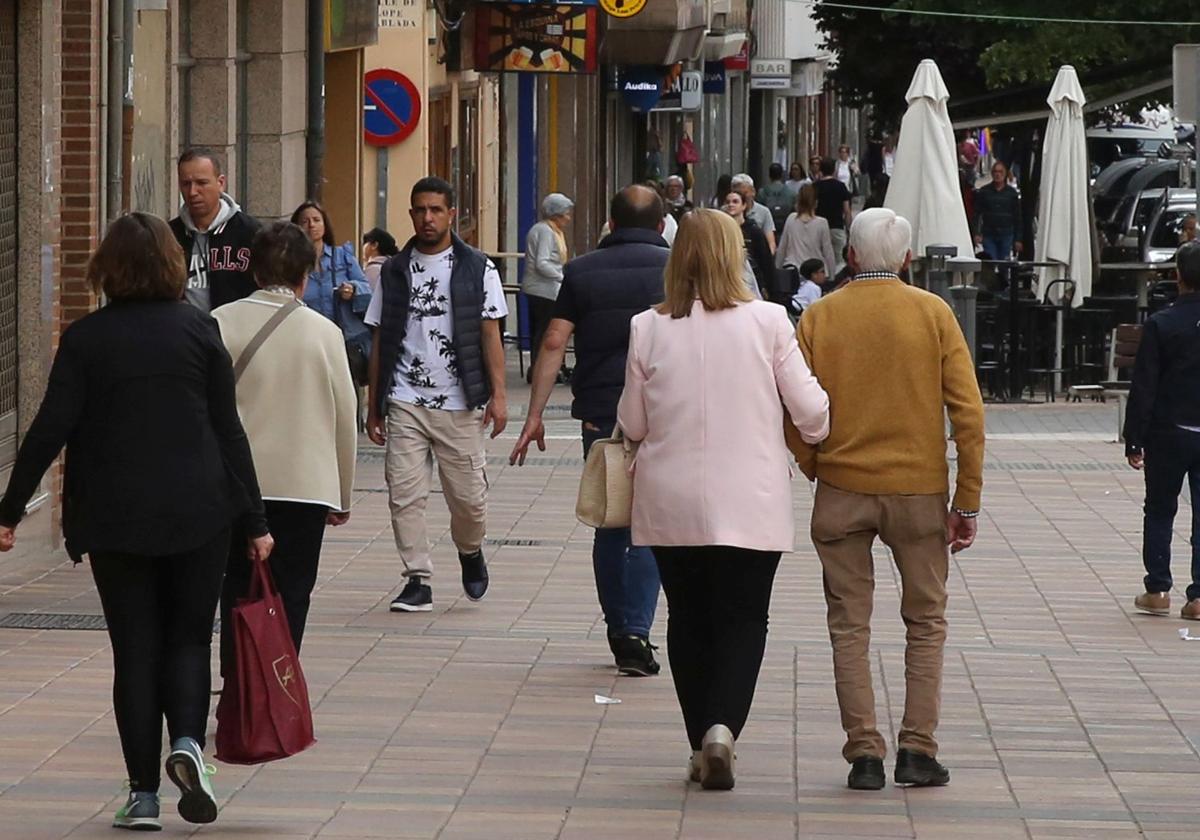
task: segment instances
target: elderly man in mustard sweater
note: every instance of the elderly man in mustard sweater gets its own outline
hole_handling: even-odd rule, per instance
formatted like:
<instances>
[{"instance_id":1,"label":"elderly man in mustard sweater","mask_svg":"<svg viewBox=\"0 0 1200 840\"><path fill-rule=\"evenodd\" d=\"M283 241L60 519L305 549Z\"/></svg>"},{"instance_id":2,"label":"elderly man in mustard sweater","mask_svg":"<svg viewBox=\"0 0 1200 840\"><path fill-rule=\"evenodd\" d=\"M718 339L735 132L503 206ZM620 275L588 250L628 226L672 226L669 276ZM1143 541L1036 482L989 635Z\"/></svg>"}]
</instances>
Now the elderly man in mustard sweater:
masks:
<instances>
[{"instance_id":1,"label":"elderly man in mustard sweater","mask_svg":"<svg viewBox=\"0 0 1200 840\"><path fill-rule=\"evenodd\" d=\"M811 531L822 564L837 694L846 741L842 755L851 765L849 788L874 791L884 787L886 744L877 727L869 654L874 578L873 544L877 537L890 549L902 581L901 614L907 628L905 709L899 735L894 780L898 785L935 786L948 784L949 772L938 760L934 731L939 719L949 555L973 544L980 505L984 443L984 410L970 354L954 314L940 297L907 285L898 275L910 262L911 224L887 208L866 210L855 218L849 236L849 263L855 273L853 283L809 306L798 325L801 350L831 400L831 434L815 448L789 433L789 443L807 477L818 480ZM950 500L946 415L954 430L958 467L955 491Z\"/></svg>"}]
</instances>

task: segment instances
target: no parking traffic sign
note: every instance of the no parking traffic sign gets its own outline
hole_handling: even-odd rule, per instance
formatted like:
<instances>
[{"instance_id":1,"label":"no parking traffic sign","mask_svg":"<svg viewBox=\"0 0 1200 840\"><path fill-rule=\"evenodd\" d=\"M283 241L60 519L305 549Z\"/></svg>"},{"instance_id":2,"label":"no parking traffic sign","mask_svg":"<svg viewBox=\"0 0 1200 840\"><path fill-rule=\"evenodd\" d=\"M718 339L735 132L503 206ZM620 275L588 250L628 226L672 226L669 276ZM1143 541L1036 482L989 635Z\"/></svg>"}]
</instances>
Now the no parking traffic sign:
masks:
<instances>
[{"instance_id":1,"label":"no parking traffic sign","mask_svg":"<svg viewBox=\"0 0 1200 840\"><path fill-rule=\"evenodd\" d=\"M421 108L419 92L411 80L395 70L381 68L367 72L364 77L364 139L368 144L376 146L390 146L402 141L412 134L418 125Z\"/></svg>"}]
</instances>

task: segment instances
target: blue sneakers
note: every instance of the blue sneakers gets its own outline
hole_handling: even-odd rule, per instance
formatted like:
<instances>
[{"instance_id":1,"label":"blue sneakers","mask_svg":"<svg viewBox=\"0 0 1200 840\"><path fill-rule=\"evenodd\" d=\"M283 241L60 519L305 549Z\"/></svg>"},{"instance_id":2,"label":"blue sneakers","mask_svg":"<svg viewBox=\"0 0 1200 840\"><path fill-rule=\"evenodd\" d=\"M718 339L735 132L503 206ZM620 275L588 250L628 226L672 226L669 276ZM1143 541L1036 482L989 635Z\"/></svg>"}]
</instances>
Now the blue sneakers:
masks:
<instances>
[{"instance_id":1,"label":"blue sneakers","mask_svg":"<svg viewBox=\"0 0 1200 840\"><path fill-rule=\"evenodd\" d=\"M157 793L149 792L137 792L131 791L125 804L118 809L114 818L112 827L140 831L158 831L162 829L162 825L159 819L160 811L159 797Z\"/></svg>"}]
</instances>

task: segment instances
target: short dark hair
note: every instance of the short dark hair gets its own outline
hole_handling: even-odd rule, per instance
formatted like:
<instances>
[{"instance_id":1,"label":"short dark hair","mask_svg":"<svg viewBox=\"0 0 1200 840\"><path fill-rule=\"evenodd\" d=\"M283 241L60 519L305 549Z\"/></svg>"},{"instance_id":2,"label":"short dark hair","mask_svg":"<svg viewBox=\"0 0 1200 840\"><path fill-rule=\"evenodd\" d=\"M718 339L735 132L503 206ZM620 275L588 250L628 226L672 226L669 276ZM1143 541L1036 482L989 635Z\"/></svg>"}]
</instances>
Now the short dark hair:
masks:
<instances>
[{"instance_id":1,"label":"short dark hair","mask_svg":"<svg viewBox=\"0 0 1200 840\"><path fill-rule=\"evenodd\" d=\"M384 256L392 256L398 254L398 248L395 238L388 232L378 227L374 227L363 235L362 242L365 244L370 243L375 245L379 253Z\"/></svg>"},{"instance_id":2,"label":"short dark hair","mask_svg":"<svg viewBox=\"0 0 1200 840\"><path fill-rule=\"evenodd\" d=\"M301 285L307 272L313 267L316 257L315 248L305 232L293 222L275 221L260 228L253 238L251 247L250 268L259 286L263 288L280 285L295 289Z\"/></svg>"},{"instance_id":3,"label":"short dark hair","mask_svg":"<svg viewBox=\"0 0 1200 840\"><path fill-rule=\"evenodd\" d=\"M610 205L610 218L616 228L639 228L657 232L664 219L665 207L663 200L656 191L647 186L635 184L620 190L613 198Z\"/></svg>"},{"instance_id":4,"label":"short dark hair","mask_svg":"<svg viewBox=\"0 0 1200 840\"><path fill-rule=\"evenodd\" d=\"M309 200L304 202L296 208L290 218L291 223L298 226L301 217L304 211L310 209L315 209L321 214L324 228L324 234L322 238L323 243L332 247L336 247L336 242L329 216L322 206L317 201Z\"/></svg>"},{"instance_id":5,"label":"short dark hair","mask_svg":"<svg viewBox=\"0 0 1200 840\"><path fill-rule=\"evenodd\" d=\"M104 238L89 260L86 279L96 292L102 291L111 300L178 300L182 298L186 280L185 257L173 233L165 222L150 214L135 212L121 216L110 225Z\"/></svg>"},{"instance_id":6,"label":"short dark hair","mask_svg":"<svg viewBox=\"0 0 1200 840\"><path fill-rule=\"evenodd\" d=\"M1194 240L1181 245L1176 252L1175 259L1178 276L1180 284L1191 290L1200 290L1200 241Z\"/></svg>"},{"instance_id":7,"label":"short dark hair","mask_svg":"<svg viewBox=\"0 0 1200 840\"><path fill-rule=\"evenodd\" d=\"M185 163L191 162L196 160L205 159L211 162L215 175L220 176L223 174L223 165L220 156L217 152L208 149L200 148L189 148L182 153L178 159L177 164L177 169Z\"/></svg>"},{"instance_id":8,"label":"short dark hair","mask_svg":"<svg viewBox=\"0 0 1200 840\"><path fill-rule=\"evenodd\" d=\"M802 277L809 280L819 271L825 270L825 266L822 260L815 258L810 258L802 262L799 268L799 272Z\"/></svg>"},{"instance_id":9,"label":"short dark hair","mask_svg":"<svg viewBox=\"0 0 1200 840\"><path fill-rule=\"evenodd\" d=\"M411 190L410 201L414 201L417 195L423 193L433 193L441 195L446 198L448 208L455 208L455 192L450 183L443 179L435 176L426 176L417 181Z\"/></svg>"},{"instance_id":10,"label":"short dark hair","mask_svg":"<svg viewBox=\"0 0 1200 840\"><path fill-rule=\"evenodd\" d=\"M832 157L823 157L821 160L821 165L820 167L822 176L832 176L836 171L836 163Z\"/></svg>"},{"instance_id":11,"label":"short dark hair","mask_svg":"<svg viewBox=\"0 0 1200 840\"><path fill-rule=\"evenodd\" d=\"M783 178L784 172L782 165L776 162L770 165L768 171L769 178L773 180L779 180Z\"/></svg>"}]
</instances>

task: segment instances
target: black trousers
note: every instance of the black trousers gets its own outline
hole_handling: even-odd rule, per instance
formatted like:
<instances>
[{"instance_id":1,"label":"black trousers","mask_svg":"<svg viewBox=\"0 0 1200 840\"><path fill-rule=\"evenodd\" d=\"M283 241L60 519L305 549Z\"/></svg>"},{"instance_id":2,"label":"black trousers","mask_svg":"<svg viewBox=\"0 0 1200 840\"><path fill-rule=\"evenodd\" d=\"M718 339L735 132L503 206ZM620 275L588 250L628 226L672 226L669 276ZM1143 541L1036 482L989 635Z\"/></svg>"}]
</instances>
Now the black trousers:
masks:
<instances>
[{"instance_id":1,"label":"black trousers","mask_svg":"<svg viewBox=\"0 0 1200 840\"><path fill-rule=\"evenodd\" d=\"M652 547L668 604L667 648L673 678L692 750L699 750L706 730L716 724L725 724L737 739L748 718L765 648L771 592L781 553L720 546L697 547Z\"/></svg>"},{"instance_id":2,"label":"black trousers","mask_svg":"<svg viewBox=\"0 0 1200 840\"><path fill-rule=\"evenodd\" d=\"M191 737L203 747L209 711L211 681L210 658L212 629L229 543L229 531L225 528L205 545L188 553L158 557L102 552L90 553L91 567L101 602L113 650L114 666L113 698L115 715L131 790L153 792L159 789L163 719L165 715L170 738Z\"/></svg>"},{"instance_id":3,"label":"black trousers","mask_svg":"<svg viewBox=\"0 0 1200 840\"><path fill-rule=\"evenodd\" d=\"M531 333L531 343L530 347L531 359L531 367L535 365L543 338L553 314L555 304L554 300L528 294L527 299Z\"/></svg>"},{"instance_id":4,"label":"black trousers","mask_svg":"<svg viewBox=\"0 0 1200 840\"><path fill-rule=\"evenodd\" d=\"M320 554L329 508L324 505L266 500L264 504L269 528L275 543L269 562L272 576L283 603L293 641L298 653L300 649L317 574ZM237 601L248 593L252 569L247 554L247 539L243 533L235 532L229 551L228 565L220 598L222 628L231 627L231 612ZM221 632L221 675L228 675L236 664L233 633Z\"/></svg>"}]
</instances>

